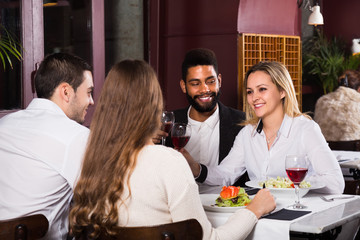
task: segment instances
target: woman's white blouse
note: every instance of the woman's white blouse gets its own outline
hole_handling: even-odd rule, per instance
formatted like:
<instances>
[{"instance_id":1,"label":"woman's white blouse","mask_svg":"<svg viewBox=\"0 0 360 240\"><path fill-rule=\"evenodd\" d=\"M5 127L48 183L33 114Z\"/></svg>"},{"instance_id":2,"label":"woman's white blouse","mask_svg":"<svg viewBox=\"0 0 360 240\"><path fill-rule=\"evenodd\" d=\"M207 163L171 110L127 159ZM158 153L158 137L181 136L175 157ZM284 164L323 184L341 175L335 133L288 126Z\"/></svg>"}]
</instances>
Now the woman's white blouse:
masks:
<instances>
[{"instance_id":1,"label":"woman's white blouse","mask_svg":"<svg viewBox=\"0 0 360 240\"><path fill-rule=\"evenodd\" d=\"M258 126L250 125L245 126L239 133L230 152L220 165L213 167L208 167L208 174L205 183L211 185L230 185L246 171L248 172L250 180L264 180L269 177L286 177L285 164L285 159L286 155L307 154L310 162L309 169L306 179L307 181L320 183L326 186L319 191L327 193L339 194L343 192L344 186L344 179L339 165L334 155L328 145L317 123L303 116L292 118L285 115L281 126L274 142L268 151L266 139L264 132L259 130Z\"/></svg>"}]
</instances>

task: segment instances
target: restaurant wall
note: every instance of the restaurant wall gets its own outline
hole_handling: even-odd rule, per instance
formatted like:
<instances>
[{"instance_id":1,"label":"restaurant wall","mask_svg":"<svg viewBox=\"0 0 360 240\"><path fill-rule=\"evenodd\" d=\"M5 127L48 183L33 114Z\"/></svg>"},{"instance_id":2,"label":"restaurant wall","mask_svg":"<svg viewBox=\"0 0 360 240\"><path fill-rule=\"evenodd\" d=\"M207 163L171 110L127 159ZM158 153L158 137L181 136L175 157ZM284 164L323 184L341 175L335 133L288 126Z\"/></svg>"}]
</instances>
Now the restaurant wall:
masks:
<instances>
[{"instance_id":1,"label":"restaurant wall","mask_svg":"<svg viewBox=\"0 0 360 240\"><path fill-rule=\"evenodd\" d=\"M297 5L297 1L281 0L241 0L239 5L238 20L238 32L241 33L273 34L280 35L287 35L300 36L301 32L301 12Z\"/></svg>"},{"instance_id":2,"label":"restaurant wall","mask_svg":"<svg viewBox=\"0 0 360 240\"><path fill-rule=\"evenodd\" d=\"M360 16L359 12L360 8L360 1L358 0L336 1L338 0L327 0L322 2L323 9L321 10L324 18L324 25L323 27L325 35L330 38L334 36L339 37L344 40L345 40L349 48L351 47L353 38L360 38L360 28L357 26L360 21Z\"/></svg>"},{"instance_id":3,"label":"restaurant wall","mask_svg":"<svg viewBox=\"0 0 360 240\"><path fill-rule=\"evenodd\" d=\"M203 47L212 49L217 55L219 67L219 71L222 75L222 95L220 99L224 104L236 108L238 99L237 92L237 78L238 74L237 65L237 42L238 30L242 32L275 34L296 35L300 34L296 1L282 0L196 0L171 1L167 0L147 1L148 25L148 59L150 63L157 71L164 95L167 110L171 110L186 107L188 103L179 86L179 82L181 78L181 64L186 52L192 48ZM273 17L278 15L284 15L281 17ZM237 13L241 14L240 19Z\"/></svg>"}]
</instances>

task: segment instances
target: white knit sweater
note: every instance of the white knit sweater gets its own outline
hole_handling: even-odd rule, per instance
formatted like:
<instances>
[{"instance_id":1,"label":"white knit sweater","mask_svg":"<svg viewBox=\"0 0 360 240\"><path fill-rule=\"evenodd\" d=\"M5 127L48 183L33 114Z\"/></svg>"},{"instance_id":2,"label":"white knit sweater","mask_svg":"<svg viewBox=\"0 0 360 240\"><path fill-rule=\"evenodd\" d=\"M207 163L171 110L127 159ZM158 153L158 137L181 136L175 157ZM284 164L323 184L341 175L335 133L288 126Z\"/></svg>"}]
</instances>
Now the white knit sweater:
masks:
<instances>
[{"instance_id":1,"label":"white knit sweater","mask_svg":"<svg viewBox=\"0 0 360 240\"><path fill-rule=\"evenodd\" d=\"M207 218L201 203L197 185L195 182L187 162L181 154L173 149L158 145L149 145L143 148L138 156L136 168L130 178L131 198L125 201L126 207L123 204L119 209L119 226L148 226L174 222L192 218L197 219L200 223L204 232L203 240L218 239L244 239L250 233L257 221L256 216L250 211L246 209L241 209L234 213L224 225L217 228L213 228ZM127 191L124 196L128 195Z\"/></svg>"},{"instance_id":2,"label":"white knit sweater","mask_svg":"<svg viewBox=\"0 0 360 240\"><path fill-rule=\"evenodd\" d=\"M335 91L327 94L319 98L315 107L314 119L319 125L324 136L327 141L343 141L356 140L360 139L360 93L353 89L346 87L340 87Z\"/></svg>"}]
</instances>

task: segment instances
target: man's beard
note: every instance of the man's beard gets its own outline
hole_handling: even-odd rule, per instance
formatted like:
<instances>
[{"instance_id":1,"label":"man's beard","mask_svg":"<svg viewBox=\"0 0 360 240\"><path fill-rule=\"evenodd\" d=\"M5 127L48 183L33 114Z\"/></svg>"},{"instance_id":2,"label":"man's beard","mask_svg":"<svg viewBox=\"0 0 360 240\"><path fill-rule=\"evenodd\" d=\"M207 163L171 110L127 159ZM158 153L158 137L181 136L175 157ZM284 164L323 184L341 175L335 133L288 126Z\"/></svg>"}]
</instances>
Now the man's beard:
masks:
<instances>
[{"instance_id":1,"label":"man's beard","mask_svg":"<svg viewBox=\"0 0 360 240\"><path fill-rule=\"evenodd\" d=\"M200 95L195 95L193 99L186 90L186 96L189 103L193 108L199 112L203 113L205 112L209 112L213 111L216 106L216 105L221 94L220 88L218 92L218 93L213 92L212 91L210 95L206 94ZM205 105L201 105L195 100L198 98L203 96L207 96L212 97L212 101L208 103L205 103Z\"/></svg>"}]
</instances>

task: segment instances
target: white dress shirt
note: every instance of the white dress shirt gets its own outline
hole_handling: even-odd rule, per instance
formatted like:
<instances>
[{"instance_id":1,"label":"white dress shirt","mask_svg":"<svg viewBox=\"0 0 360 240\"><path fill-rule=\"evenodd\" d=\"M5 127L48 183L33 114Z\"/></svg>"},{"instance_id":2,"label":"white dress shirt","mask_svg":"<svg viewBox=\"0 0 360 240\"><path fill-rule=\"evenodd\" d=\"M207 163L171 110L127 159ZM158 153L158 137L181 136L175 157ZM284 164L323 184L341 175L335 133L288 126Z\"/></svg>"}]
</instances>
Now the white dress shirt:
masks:
<instances>
[{"instance_id":1,"label":"white dress shirt","mask_svg":"<svg viewBox=\"0 0 360 240\"><path fill-rule=\"evenodd\" d=\"M209 166L217 166L219 162L219 141L220 137L219 124L220 124L219 117L219 108L217 107L213 114L203 122L196 121L190 118L189 114L191 106L188 111L188 122L191 127L191 136L185 148L195 160L202 164Z\"/></svg>"},{"instance_id":2,"label":"white dress shirt","mask_svg":"<svg viewBox=\"0 0 360 240\"><path fill-rule=\"evenodd\" d=\"M65 239L68 231L68 221L69 205L72 198L74 184L79 172L89 132L87 128L68 118L62 110L53 102L47 99L35 98L26 109L8 115L0 119L0 220L41 213L45 215L49 222L49 229L45 239Z\"/></svg>"},{"instance_id":3,"label":"white dress shirt","mask_svg":"<svg viewBox=\"0 0 360 240\"><path fill-rule=\"evenodd\" d=\"M219 127L220 123L219 119L219 108L218 105L213 114L203 122L200 122L190 118L190 115L189 115L191 107L189 109L187 114L188 116L188 124L191 125L191 136L185 148L190 154L193 158L196 161L207 166L217 166L219 163L219 150L220 132ZM201 192L208 187L208 184L201 183L197 182L199 186L199 191Z\"/></svg>"},{"instance_id":4,"label":"white dress shirt","mask_svg":"<svg viewBox=\"0 0 360 240\"><path fill-rule=\"evenodd\" d=\"M343 192L344 186L344 181L340 167L334 155L331 151L317 123L303 116L292 118L285 115L281 126L275 140L269 151L268 149L265 135L263 131L257 132L257 126L249 125L245 126L239 133L229 154L222 162L219 166L212 167L208 167L208 175L205 183L212 185L228 185L233 182L247 170L250 180L263 180L269 177L287 177L285 169L285 155L307 154L310 162L309 170L306 179L311 182L316 182L327 186L320 190L325 193L329 193L338 194Z\"/></svg>"}]
</instances>

